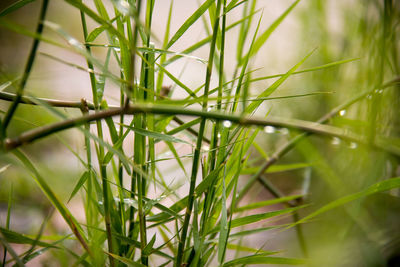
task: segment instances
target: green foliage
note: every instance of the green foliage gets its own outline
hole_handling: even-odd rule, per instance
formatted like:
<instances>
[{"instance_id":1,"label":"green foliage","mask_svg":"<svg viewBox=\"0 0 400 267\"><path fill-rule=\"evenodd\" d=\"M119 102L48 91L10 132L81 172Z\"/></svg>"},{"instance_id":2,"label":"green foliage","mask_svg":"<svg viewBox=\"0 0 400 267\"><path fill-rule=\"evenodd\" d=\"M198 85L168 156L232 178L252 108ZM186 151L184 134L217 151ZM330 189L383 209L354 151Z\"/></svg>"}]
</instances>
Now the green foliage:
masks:
<instances>
[{"instance_id":1,"label":"green foliage","mask_svg":"<svg viewBox=\"0 0 400 267\"><path fill-rule=\"evenodd\" d=\"M399 247L390 247L400 235L396 227L399 215L394 212L399 199L400 178L392 178L398 176L400 149L399 128L399 42L397 37L400 14L399 4L389 0L337 4L336 9L343 12L341 35L328 24L329 0L291 1L270 18L256 0L204 0L189 14L175 13L180 6L171 0L167 13L158 6L162 1L120 0L100 1L65 0L62 4L77 14L66 13L68 18L80 14L79 32L72 30L66 22L58 19L60 10L48 5L49 1L20 0L0 10L0 29L34 39L23 70L14 70L19 78L0 69L0 99L11 104L1 106L0 133L0 204L7 202L6 218L0 227L0 242L3 247L2 263L23 266L44 253L43 261L57 262L62 266L232 266L281 264L286 265L336 266L343 263L347 266L385 266L398 254ZM91 98L69 101L54 93L56 99L35 97L42 93L28 83L39 67L38 55L86 74ZM67 225L57 227L52 216L44 218L41 229L13 229L13 214L29 202L37 203L41 212L55 210ZM297 13L296 23L301 42L296 49L294 58L273 61L273 39ZM62 173L61 162L54 164L53 155L62 155L60 142L79 166L72 176ZM18 23L18 13L35 5L41 5L35 31ZM270 233L286 235L289 241L282 248L253 242L256 234L270 241ZM388 220L376 220L382 206L369 204L369 198L390 199L392 203L383 207ZM192 67L186 67L179 73L179 62L185 61L202 69L191 75L200 82L183 77ZM63 49L87 62L85 66L55 52L52 48ZM25 183L18 184L28 173L43 194L39 196ZM30 110L39 109L49 121L33 124ZM286 68L277 74L264 73L275 63ZM162 14L167 16L162 35L157 28ZM196 32L201 22L204 29L198 41ZM362 9L365 14L351 15L355 9ZM354 243L365 244L360 252ZM175 22L183 15L182 23L176 27ZM344 262L326 262L330 257ZM35 128L24 129L26 122ZM271 19L265 26L264 18ZM77 205L83 214L76 212Z\"/></svg>"}]
</instances>

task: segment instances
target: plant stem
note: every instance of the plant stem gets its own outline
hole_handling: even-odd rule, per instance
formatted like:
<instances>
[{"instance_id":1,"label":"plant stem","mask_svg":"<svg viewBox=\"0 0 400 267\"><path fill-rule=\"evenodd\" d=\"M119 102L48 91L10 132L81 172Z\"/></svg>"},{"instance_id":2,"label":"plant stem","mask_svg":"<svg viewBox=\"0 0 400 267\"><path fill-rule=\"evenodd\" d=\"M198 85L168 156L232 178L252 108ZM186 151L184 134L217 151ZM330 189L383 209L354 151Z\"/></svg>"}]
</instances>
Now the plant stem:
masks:
<instances>
[{"instance_id":1,"label":"plant stem","mask_svg":"<svg viewBox=\"0 0 400 267\"><path fill-rule=\"evenodd\" d=\"M183 259L184 253L187 233L188 229L195 196L194 192L196 184L196 180L200 158L200 155L204 131L205 129L206 118L202 116L202 119L200 123L199 134L197 140L196 147L194 153L190 183L188 199L184 221L178 247L177 256L175 263L175 267L180 267L185 259ZM202 111L206 113L207 112L208 96L210 85L213 64L214 54L216 46L216 42L219 28L219 19L222 1L223 0L218 0L217 5L215 16L215 21L213 27L213 35L211 43L210 48L208 63L206 71L206 78L204 92L204 100L202 106Z\"/></svg>"},{"instance_id":2,"label":"plant stem","mask_svg":"<svg viewBox=\"0 0 400 267\"><path fill-rule=\"evenodd\" d=\"M17 90L15 99L7 111L3 120L1 124L1 130L0 128L2 139L6 138L6 131L9 124L19 104L23 94L25 87L27 81L31 72L32 68L40 41L40 38L35 38L26 64L23 76ZM45 18L48 5L48 0L43 0L41 9L39 19L36 30L36 35L39 36L42 34L44 26L43 27L43 22Z\"/></svg>"},{"instance_id":3,"label":"plant stem","mask_svg":"<svg viewBox=\"0 0 400 267\"><path fill-rule=\"evenodd\" d=\"M102 188L104 208L104 217L106 229L108 249L109 253L113 254L113 246L111 230L110 202L108 194L107 174L106 165L103 164L104 154L104 147L99 145L99 149L97 155L100 168L100 173L102 181ZM94 106L94 108L97 112L99 108L99 100L97 92L97 84L96 79L94 73L94 67L92 63L88 60L87 61L88 68L93 71L90 71L89 74L90 79ZM86 21L84 12L82 10L80 13L84 37L86 42L88 34ZM103 134L101 121L96 121L98 137L103 140ZM115 262L113 256L109 255L110 266L113 267L115 266ZM91 54L90 46L86 45L86 49L89 54ZM89 127L90 130L90 124Z\"/></svg>"}]
</instances>

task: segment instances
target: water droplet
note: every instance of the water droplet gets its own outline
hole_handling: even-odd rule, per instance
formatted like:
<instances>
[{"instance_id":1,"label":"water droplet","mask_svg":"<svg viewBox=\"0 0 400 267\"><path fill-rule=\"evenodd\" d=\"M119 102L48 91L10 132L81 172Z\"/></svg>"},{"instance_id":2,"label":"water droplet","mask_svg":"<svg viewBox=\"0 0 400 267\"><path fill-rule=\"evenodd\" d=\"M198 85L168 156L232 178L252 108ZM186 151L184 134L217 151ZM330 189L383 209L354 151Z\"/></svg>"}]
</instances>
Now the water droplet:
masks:
<instances>
[{"instance_id":1,"label":"water droplet","mask_svg":"<svg viewBox=\"0 0 400 267\"><path fill-rule=\"evenodd\" d=\"M79 41L73 38L70 38L68 41L69 44L73 46L80 46L81 45Z\"/></svg>"},{"instance_id":2,"label":"water droplet","mask_svg":"<svg viewBox=\"0 0 400 267\"><path fill-rule=\"evenodd\" d=\"M382 94L383 93L383 89L381 89L377 91L379 92L377 93Z\"/></svg>"},{"instance_id":3,"label":"water droplet","mask_svg":"<svg viewBox=\"0 0 400 267\"><path fill-rule=\"evenodd\" d=\"M346 110L341 110L340 112L339 110L339 115L342 116L344 116L346 114Z\"/></svg>"},{"instance_id":4,"label":"water droplet","mask_svg":"<svg viewBox=\"0 0 400 267\"><path fill-rule=\"evenodd\" d=\"M357 147L357 143L353 142L352 141L349 145L349 148L352 149L356 149Z\"/></svg>"},{"instance_id":5,"label":"water droplet","mask_svg":"<svg viewBox=\"0 0 400 267\"><path fill-rule=\"evenodd\" d=\"M338 145L342 142L341 141L338 137L333 137L332 142L331 141L332 145Z\"/></svg>"},{"instance_id":6,"label":"water droplet","mask_svg":"<svg viewBox=\"0 0 400 267\"><path fill-rule=\"evenodd\" d=\"M280 133L284 135L288 135L289 134L289 130L286 128L282 128L281 130L280 128Z\"/></svg>"},{"instance_id":7,"label":"water droplet","mask_svg":"<svg viewBox=\"0 0 400 267\"><path fill-rule=\"evenodd\" d=\"M113 48L118 54L121 50L120 47L115 47Z\"/></svg>"},{"instance_id":8,"label":"water droplet","mask_svg":"<svg viewBox=\"0 0 400 267\"><path fill-rule=\"evenodd\" d=\"M271 126L265 126L264 128L264 132L267 133L271 134L275 132L275 127Z\"/></svg>"},{"instance_id":9,"label":"water droplet","mask_svg":"<svg viewBox=\"0 0 400 267\"><path fill-rule=\"evenodd\" d=\"M208 112L212 110L212 107L210 105L207 109L207 113Z\"/></svg>"},{"instance_id":10,"label":"water droplet","mask_svg":"<svg viewBox=\"0 0 400 267\"><path fill-rule=\"evenodd\" d=\"M223 127L228 128L230 128L232 126L232 122L228 120L224 120L226 121L223 121L222 125L223 123Z\"/></svg>"},{"instance_id":11,"label":"water droplet","mask_svg":"<svg viewBox=\"0 0 400 267\"><path fill-rule=\"evenodd\" d=\"M211 148L207 145L204 145L203 148L204 151L209 151L210 149Z\"/></svg>"},{"instance_id":12,"label":"water droplet","mask_svg":"<svg viewBox=\"0 0 400 267\"><path fill-rule=\"evenodd\" d=\"M218 138L221 138L221 134L219 132L217 135Z\"/></svg>"},{"instance_id":13,"label":"water droplet","mask_svg":"<svg viewBox=\"0 0 400 267\"><path fill-rule=\"evenodd\" d=\"M110 46L107 44L105 44L104 47L106 47L106 48Z\"/></svg>"},{"instance_id":14,"label":"water droplet","mask_svg":"<svg viewBox=\"0 0 400 267\"><path fill-rule=\"evenodd\" d=\"M132 13L131 11L131 7L128 1L124 0L120 1L119 0L116 4L117 9L124 15L126 16L131 14Z\"/></svg>"},{"instance_id":15,"label":"water droplet","mask_svg":"<svg viewBox=\"0 0 400 267\"><path fill-rule=\"evenodd\" d=\"M99 206L100 205L103 205L103 201L98 201Z\"/></svg>"},{"instance_id":16,"label":"water droplet","mask_svg":"<svg viewBox=\"0 0 400 267\"><path fill-rule=\"evenodd\" d=\"M373 99L372 98L372 95L370 94L369 94L365 97L369 100Z\"/></svg>"},{"instance_id":17,"label":"water droplet","mask_svg":"<svg viewBox=\"0 0 400 267\"><path fill-rule=\"evenodd\" d=\"M135 203L135 201L133 199L129 198L124 198L123 202L128 205L129 205L133 206Z\"/></svg>"}]
</instances>

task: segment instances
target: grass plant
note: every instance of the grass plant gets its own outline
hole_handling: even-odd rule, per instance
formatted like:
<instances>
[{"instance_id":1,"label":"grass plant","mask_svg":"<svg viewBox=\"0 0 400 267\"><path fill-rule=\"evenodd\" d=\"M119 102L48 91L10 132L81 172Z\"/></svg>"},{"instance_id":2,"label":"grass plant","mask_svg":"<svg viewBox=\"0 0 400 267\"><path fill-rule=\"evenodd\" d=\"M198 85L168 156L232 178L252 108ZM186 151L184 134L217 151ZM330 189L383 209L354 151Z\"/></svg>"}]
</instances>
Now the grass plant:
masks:
<instances>
[{"instance_id":1,"label":"grass plant","mask_svg":"<svg viewBox=\"0 0 400 267\"><path fill-rule=\"evenodd\" d=\"M176 28L174 12L180 1L169 2L162 36L154 28L161 11L157 6L161 1L122 0L100 1L65 0L61 3L80 15L80 32L70 32L68 27L55 21L55 1L18 0L0 10L0 28L29 38L32 44L24 68L14 79L7 73L2 73L0 95L2 116L0 122L1 161L0 195L6 204L4 224L0 226L3 266L25 266L40 258L64 266L244 266L248 265L371 266L397 266L400 246L396 240L400 234L393 225L398 207L400 182L398 175L400 149L398 115L400 73L398 47L399 4L389 0L350 4L364 9L365 15L355 18L346 13L347 6L335 8L342 11L346 23L358 23L359 29L346 28L339 48L329 41L331 30L327 25L328 1L315 0L289 1L282 13L266 26L257 0L205 0ZM87 75L92 99L83 98L70 101L59 98L43 98L29 90L29 81L39 55ZM305 36L313 31L319 36L318 49L306 42L282 73L269 75L254 67L270 39L297 8L311 11L311 16L300 13L298 23ZM13 227L13 210L17 199L23 195L11 179L29 174L45 197L49 211L36 234L26 234ZM66 194L55 187L44 167L41 145L47 143L51 146L65 145L79 166L79 174L75 173L72 189ZM292 236L296 245L277 247L248 246L254 234L269 236L272 231ZM203 82L195 86L177 74L177 61L198 61L202 71L195 75ZM41 3L35 31L14 21L13 14ZM53 120L21 131L21 120L34 124L23 110L28 106L46 114ZM178 45L201 23L205 29L201 39L176 52ZM42 45L67 51L83 59L86 65L78 64L48 50L41 49ZM382 207L367 201L384 201L388 220L373 222ZM52 224L53 211L62 217L69 229L58 230ZM80 139L83 146L75 149L65 131ZM71 206L74 201L83 207L83 218L78 217ZM338 245L341 241L358 255L352 258ZM254 197L256 184L263 190L262 199ZM279 93L288 85L296 88L296 93ZM291 117L278 112L290 108L297 114ZM167 165L173 166L175 171L171 178L165 170ZM352 34L361 42L347 45ZM359 242L367 242L359 251L353 246ZM206 58L198 57L200 49L207 50ZM292 176L301 180L300 184L287 178ZM301 86L313 89L298 93ZM321 20L321 29L311 24ZM327 237L320 240L317 236L325 232ZM230 33L235 29L237 33L233 41ZM281 173L288 185L278 179ZM290 105L291 101L301 101L299 105ZM368 31L374 31L376 37L369 36ZM60 171L60 181L65 178Z\"/></svg>"}]
</instances>

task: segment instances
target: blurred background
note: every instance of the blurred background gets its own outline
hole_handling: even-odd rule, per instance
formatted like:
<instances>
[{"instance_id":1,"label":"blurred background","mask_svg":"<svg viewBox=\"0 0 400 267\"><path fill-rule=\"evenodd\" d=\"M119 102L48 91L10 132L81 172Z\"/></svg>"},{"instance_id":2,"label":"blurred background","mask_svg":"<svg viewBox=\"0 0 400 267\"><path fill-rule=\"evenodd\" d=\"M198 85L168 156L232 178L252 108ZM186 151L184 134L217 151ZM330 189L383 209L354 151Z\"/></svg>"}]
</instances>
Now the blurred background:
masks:
<instances>
[{"instance_id":1,"label":"blurred background","mask_svg":"<svg viewBox=\"0 0 400 267\"><path fill-rule=\"evenodd\" d=\"M269 100L259 109L257 115L263 116L269 111L271 115L315 121L340 104L363 92L377 88L373 93L331 119L329 123L373 139L379 137L386 145L395 148L400 147L399 85L381 90L379 86L400 76L399 53L400 2L387 0L302 0L274 32L248 67L254 70L252 78L284 73L314 49L312 56L302 65L301 69L318 66L345 59L357 59L352 62L318 71L294 75L274 93L273 97L316 93L309 96ZM298 257L308 256L313 259L312 266L400 266L400 208L399 189L385 193L376 194L325 214L302 226L306 251L300 248L295 230L265 232L244 240L243 244L266 249L283 251L284 255ZM360 190L379 181L400 175L399 156L381 149L333 138L309 136L280 160L279 164L303 164L296 170L268 173L264 176L284 195L305 194L303 202L313 204L300 212L301 216L343 195ZM69 232L58 213L53 213L50 205L26 170L17 167L11 156L1 154L0 168L11 165L0 173L0 224L4 227L9 197L12 193L11 229L30 235L37 233L45 219L49 235ZM90 81L86 72L50 58L47 54L81 66L87 65L85 59L72 51L41 43L34 67L26 87L26 93L39 97L78 101L83 97L91 99ZM71 151L84 155L84 138L75 130L69 130L25 147L24 151L33 156L34 163L65 203L84 169ZM18 80L22 74L32 39L0 27L0 84ZM57 120L43 108L20 104L9 132L11 136ZM63 29L82 42L79 12L63 1L50 1L47 20L62 25ZM249 31L254 32L261 16L261 33L295 1L289 0L259 0L256 5L257 12ZM166 68L173 74L181 77L182 82L192 88L202 85L205 65L192 59L181 59ZM277 129L259 133L257 141L266 155L270 155L296 133ZM5 17L34 32L41 1L33 2ZM156 48L161 46L170 0L156 1L153 25ZM175 0L171 28L171 34L197 9L200 1ZM180 52L208 35L200 20L170 49ZM233 77L236 60L238 27L227 33L226 76ZM244 202L259 201L272 198L271 193L255 185ZM119 90L114 83L106 82L105 96L109 104L119 104ZM182 179L183 174L176 165L160 165L170 179ZM253 83L250 87L250 94L255 95L273 83L274 78ZM67 205L77 217L84 217L80 198L76 197ZM60 266L70 266L68 255L60 251L52 251ZM39 266L54 266L54 259L47 255L33 261ZM227 20L228 25L236 21L243 11L243 4L228 15ZM250 160L253 166L260 166L264 159L255 148ZM197 57L208 58L208 50L207 45L192 54ZM53 32L45 28L44 35L60 42L65 42ZM106 51L101 47L92 49L96 57L104 58ZM177 88L172 97L182 98L184 91ZM7 110L9 103L0 100L1 113ZM14 2L1 0L0 11ZM251 39L243 42L243 51L248 50ZM65 110L71 116L80 115L79 111ZM116 63L110 67L111 72L119 73ZM97 25L89 19L89 27L93 29ZM16 92L11 85L3 91ZM105 35L96 41L107 43ZM165 86L174 84L165 77ZM92 1L83 1L92 8ZM108 7L112 8L111 3L104 1Z\"/></svg>"}]
</instances>

